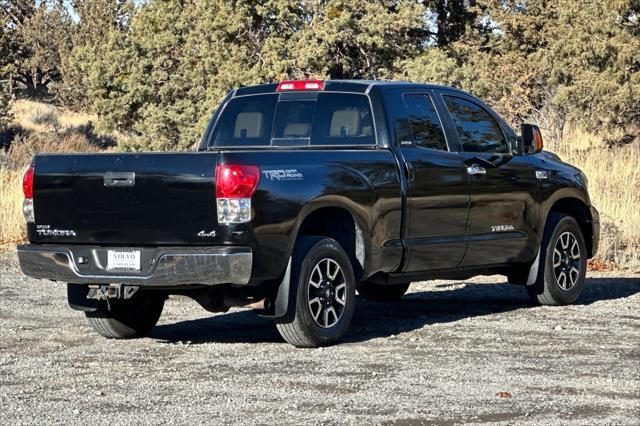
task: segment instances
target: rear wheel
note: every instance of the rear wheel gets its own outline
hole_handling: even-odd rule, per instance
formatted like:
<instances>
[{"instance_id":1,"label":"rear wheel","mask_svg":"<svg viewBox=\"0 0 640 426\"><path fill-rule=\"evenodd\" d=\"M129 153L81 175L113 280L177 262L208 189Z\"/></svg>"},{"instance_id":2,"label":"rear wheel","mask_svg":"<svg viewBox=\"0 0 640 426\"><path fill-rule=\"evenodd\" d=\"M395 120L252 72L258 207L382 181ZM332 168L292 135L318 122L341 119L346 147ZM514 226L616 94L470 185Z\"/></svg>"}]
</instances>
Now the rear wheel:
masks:
<instances>
[{"instance_id":1,"label":"rear wheel","mask_svg":"<svg viewBox=\"0 0 640 426\"><path fill-rule=\"evenodd\" d=\"M159 294L137 294L134 298L127 300L116 299L105 304L95 311L90 311L84 312L87 318L89 323L97 333L107 338L122 339L144 337L154 328L161 315L166 297Z\"/></svg>"},{"instance_id":2,"label":"rear wheel","mask_svg":"<svg viewBox=\"0 0 640 426\"><path fill-rule=\"evenodd\" d=\"M397 284L391 285L381 285L368 282L364 282L358 286L357 290L359 295L366 299L377 301L392 301L400 299L405 294L409 287L410 283Z\"/></svg>"},{"instance_id":3,"label":"rear wheel","mask_svg":"<svg viewBox=\"0 0 640 426\"><path fill-rule=\"evenodd\" d=\"M534 284L527 286L527 290L534 301L544 305L565 305L574 302L584 290L587 260L587 251L585 241L580 227L574 218L564 214L552 213L547 224L543 238L538 276Z\"/></svg>"},{"instance_id":4,"label":"rear wheel","mask_svg":"<svg viewBox=\"0 0 640 426\"><path fill-rule=\"evenodd\" d=\"M316 237L302 237L296 244L292 259L291 289L294 293L290 299L294 306L290 306L287 315L276 320L278 331L287 342L299 347L316 347L329 345L339 340L347 331L353 315L355 300L355 282L353 270L348 256L338 242L330 238Z\"/></svg>"}]
</instances>

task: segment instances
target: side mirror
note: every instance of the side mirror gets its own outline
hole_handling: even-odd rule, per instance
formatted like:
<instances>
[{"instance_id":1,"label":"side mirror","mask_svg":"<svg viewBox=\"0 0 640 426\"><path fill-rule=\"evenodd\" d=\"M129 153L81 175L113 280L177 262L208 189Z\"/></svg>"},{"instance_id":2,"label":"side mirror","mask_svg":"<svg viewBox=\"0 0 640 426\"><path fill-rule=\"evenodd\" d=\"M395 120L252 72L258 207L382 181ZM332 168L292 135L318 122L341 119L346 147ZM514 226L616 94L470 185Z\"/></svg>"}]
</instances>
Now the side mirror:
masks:
<instances>
[{"instance_id":1,"label":"side mirror","mask_svg":"<svg viewBox=\"0 0 640 426\"><path fill-rule=\"evenodd\" d=\"M536 153L542 151L543 147L543 141L541 133L539 127L535 125L529 124L522 124L521 129L521 142L522 150L524 155Z\"/></svg>"}]
</instances>

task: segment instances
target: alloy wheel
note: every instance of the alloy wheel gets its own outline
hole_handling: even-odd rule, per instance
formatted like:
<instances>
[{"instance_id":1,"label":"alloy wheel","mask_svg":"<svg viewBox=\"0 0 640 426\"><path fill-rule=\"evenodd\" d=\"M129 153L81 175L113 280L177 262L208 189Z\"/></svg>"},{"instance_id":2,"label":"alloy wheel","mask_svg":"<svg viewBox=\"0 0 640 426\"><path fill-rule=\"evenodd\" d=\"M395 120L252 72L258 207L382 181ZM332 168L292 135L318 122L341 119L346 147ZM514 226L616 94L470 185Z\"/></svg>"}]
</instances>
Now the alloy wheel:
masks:
<instances>
[{"instance_id":1,"label":"alloy wheel","mask_svg":"<svg viewBox=\"0 0 640 426\"><path fill-rule=\"evenodd\" d=\"M335 325L341 318L345 308L347 293L347 287L344 272L337 262L329 258L324 258L317 263L313 269L309 280L308 293L308 305L312 316L317 325L323 328L329 328Z\"/></svg>"},{"instance_id":2,"label":"alloy wheel","mask_svg":"<svg viewBox=\"0 0 640 426\"><path fill-rule=\"evenodd\" d=\"M574 288L578 281L580 275L581 257L580 248L577 239L573 233L567 231L562 233L556 241L553 253L553 266L556 282L561 289L565 291L569 291Z\"/></svg>"}]
</instances>

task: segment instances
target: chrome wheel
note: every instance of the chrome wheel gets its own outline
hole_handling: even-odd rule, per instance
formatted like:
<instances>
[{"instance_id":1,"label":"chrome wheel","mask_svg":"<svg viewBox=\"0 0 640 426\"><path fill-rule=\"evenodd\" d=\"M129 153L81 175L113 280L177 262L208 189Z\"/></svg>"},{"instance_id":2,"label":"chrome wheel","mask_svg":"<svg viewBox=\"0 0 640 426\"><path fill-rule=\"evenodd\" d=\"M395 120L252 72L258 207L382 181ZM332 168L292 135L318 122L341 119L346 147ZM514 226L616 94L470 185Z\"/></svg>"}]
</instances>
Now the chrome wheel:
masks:
<instances>
[{"instance_id":1,"label":"chrome wheel","mask_svg":"<svg viewBox=\"0 0 640 426\"><path fill-rule=\"evenodd\" d=\"M308 293L308 305L312 316L317 325L323 328L329 328L335 325L341 318L345 308L347 293L347 287L344 273L338 263L329 258L324 258L317 263L312 272L309 280Z\"/></svg>"},{"instance_id":2,"label":"chrome wheel","mask_svg":"<svg viewBox=\"0 0 640 426\"><path fill-rule=\"evenodd\" d=\"M562 233L556 241L553 253L553 265L554 273L557 285L563 290L568 291L575 287L580 276L581 258L580 248L577 239L573 233L567 231Z\"/></svg>"}]
</instances>

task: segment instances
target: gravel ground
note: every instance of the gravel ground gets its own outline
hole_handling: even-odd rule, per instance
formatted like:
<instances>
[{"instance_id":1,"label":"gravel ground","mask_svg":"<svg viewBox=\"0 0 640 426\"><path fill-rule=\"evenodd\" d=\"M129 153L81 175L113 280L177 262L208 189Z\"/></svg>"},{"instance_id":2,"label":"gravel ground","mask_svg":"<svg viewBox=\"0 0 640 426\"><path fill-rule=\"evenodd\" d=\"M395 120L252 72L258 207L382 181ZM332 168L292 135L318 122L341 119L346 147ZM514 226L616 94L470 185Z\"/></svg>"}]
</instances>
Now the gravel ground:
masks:
<instances>
[{"instance_id":1,"label":"gravel ground","mask_svg":"<svg viewBox=\"0 0 640 426\"><path fill-rule=\"evenodd\" d=\"M67 423L119 424L142 423L185 423L392 424L494 423L637 424L640 418L640 274L590 274L585 292L576 305L558 308L529 306L524 288L506 285L503 277L486 277L463 281L434 281L415 284L408 295L398 303L373 303L359 299L352 327L342 344L324 349L296 349L281 340L272 322L240 308L220 315L211 315L186 298L169 299L159 324L149 338L127 341L105 340L91 331L82 314L66 307L65 285L22 277L13 254L0 254L0 424Z\"/></svg>"}]
</instances>

